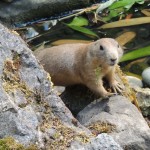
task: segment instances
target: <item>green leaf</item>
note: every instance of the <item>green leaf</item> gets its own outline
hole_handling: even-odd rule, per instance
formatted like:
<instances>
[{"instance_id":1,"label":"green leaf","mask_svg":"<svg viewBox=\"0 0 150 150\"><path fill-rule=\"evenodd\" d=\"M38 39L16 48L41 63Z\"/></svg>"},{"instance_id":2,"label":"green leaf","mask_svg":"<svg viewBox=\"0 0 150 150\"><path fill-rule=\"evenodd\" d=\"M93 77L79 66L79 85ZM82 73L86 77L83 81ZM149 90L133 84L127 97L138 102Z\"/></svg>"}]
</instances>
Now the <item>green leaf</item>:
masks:
<instances>
[{"instance_id":1,"label":"green leaf","mask_svg":"<svg viewBox=\"0 0 150 150\"><path fill-rule=\"evenodd\" d=\"M109 13L107 17L102 17L103 22L104 21L108 21L115 17L120 15L121 12L125 12L129 10L135 3L143 4L144 2L144 0L121 0L117 1L110 6L108 8L110 12Z\"/></svg>"},{"instance_id":2,"label":"green leaf","mask_svg":"<svg viewBox=\"0 0 150 150\"><path fill-rule=\"evenodd\" d=\"M108 21L115 17L119 16L122 11L123 13L124 9L123 8L120 8L116 9L110 10L109 15L106 17L102 17L103 22L104 21Z\"/></svg>"},{"instance_id":3,"label":"green leaf","mask_svg":"<svg viewBox=\"0 0 150 150\"><path fill-rule=\"evenodd\" d=\"M121 62L127 61L139 58L143 57L150 56L150 46L146 47L132 51L125 54L123 56L120 61Z\"/></svg>"},{"instance_id":4,"label":"green leaf","mask_svg":"<svg viewBox=\"0 0 150 150\"><path fill-rule=\"evenodd\" d=\"M131 8L134 3L136 3L143 4L144 2L144 0L120 0L112 4L109 8L110 9L116 9L122 7L127 8L127 9Z\"/></svg>"},{"instance_id":5,"label":"green leaf","mask_svg":"<svg viewBox=\"0 0 150 150\"><path fill-rule=\"evenodd\" d=\"M95 33L89 29L83 27L72 25L67 25L74 30L78 31L85 34L99 38L99 36Z\"/></svg>"},{"instance_id":6,"label":"green leaf","mask_svg":"<svg viewBox=\"0 0 150 150\"><path fill-rule=\"evenodd\" d=\"M75 17L72 21L71 23L67 24L68 25L81 26L87 26L89 22L88 21L86 18L79 16L80 17Z\"/></svg>"},{"instance_id":7,"label":"green leaf","mask_svg":"<svg viewBox=\"0 0 150 150\"><path fill-rule=\"evenodd\" d=\"M128 11L134 4L134 1L133 3L131 3L128 5L124 6L124 9L125 7Z\"/></svg>"},{"instance_id":8,"label":"green leaf","mask_svg":"<svg viewBox=\"0 0 150 150\"><path fill-rule=\"evenodd\" d=\"M122 1L118 1L112 4L109 8L110 9L115 9L120 7L124 7L131 4L131 3L135 3L133 1L135 0L120 0Z\"/></svg>"}]
</instances>

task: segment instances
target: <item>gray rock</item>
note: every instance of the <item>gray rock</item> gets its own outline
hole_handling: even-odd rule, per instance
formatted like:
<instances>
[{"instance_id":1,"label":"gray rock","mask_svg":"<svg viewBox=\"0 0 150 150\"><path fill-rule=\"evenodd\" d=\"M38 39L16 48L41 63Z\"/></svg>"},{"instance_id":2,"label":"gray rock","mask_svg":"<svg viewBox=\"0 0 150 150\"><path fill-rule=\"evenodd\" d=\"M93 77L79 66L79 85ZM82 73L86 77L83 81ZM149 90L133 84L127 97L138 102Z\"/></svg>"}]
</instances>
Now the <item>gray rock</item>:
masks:
<instances>
[{"instance_id":1,"label":"gray rock","mask_svg":"<svg viewBox=\"0 0 150 150\"><path fill-rule=\"evenodd\" d=\"M121 147L129 149L140 150L149 150L150 144L150 129L147 124L140 112L138 110L129 100L122 96L116 96L112 97L108 100L98 101L98 100L92 103L85 108L79 113L77 118L81 123L87 127L93 124L98 122L110 124L110 125L115 126L115 129L109 133L114 139L115 141L121 145Z\"/></svg>"},{"instance_id":2,"label":"gray rock","mask_svg":"<svg viewBox=\"0 0 150 150\"><path fill-rule=\"evenodd\" d=\"M127 76L128 81L130 85L130 86L134 88L135 87L141 87L142 88L143 87L143 83L142 82L139 78L132 76Z\"/></svg>"},{"instance_id":3,"label":"gray rock","mask_svg":"<svg viewBox=\"0 0 150 150\"><path fill-rule=\"evenodd\" d=\"M0 136L3 137L7 136L11 136L18 140L20 142L24 144L24 145L28 145L30 143L35 143L33 142L37 141L37 133L36 129L39 124L38 120L34 111L31 107L32 106L27 106L27 107L23 109L19 109L17 112L16 110L12 108L0 113L0 123L1 121L0 128Z\"/></svg>"},{"instance_id":4,"label":"gray rock","mask_svg":"<svg viewBox=\"0 0 150 150\"><path fill-rule=\"evenodd\" d=\"M146 68L142 73L142 77L144 82L150 87L150 67Z\"/></svg>"},{"instance_id":5,"label":"gray rock","mask_svg":"<svg viewBox=\"0 0 150 150\"><path fill-rule=\"evenodd\" d=\"M87 136L91 133L89 130L82 126L80 124L77 120L74 124L73 121L75 119L69 110L55 92L52 88L52 84L48 73L43 70L29 48L27 47L25 42L17 35L13 33L6 28L0 24L0 61L0 137L3 138L9 136L13 137L16 140L26 146L30 144L36 144L43 149L46 144L44 140L48 135L53 135L52 131L48 132L53 126L57 132L57 125L61 124L61 126L65 128L70 127L76 133L83 131ZM56 120L59 123L55 123Z\"/></svg>"},{"instance_id":6,"label":"gray rock","mask_svg":"<svg viewBox=\"0 0 150 150\"><path fill-rule=\"evenodd\" d=\"M148 88L137 88L135 89L136 91L136 95L138 102L139 106L141 109L143 115L146 116L150 116L150 89Z\"/></svg>"},{"instance_id":7,"label":"gray rock","mask_svg":"<svg viewBox=\"0 0 150 150\"><path fill-rule=\"evenodd\" d=\"M86 144L83 145L83 144L76 142L72 143L71 148L68 150L124 150L119 146L121 145L117 144L111 136L107 134L103 133L104 134L99 134L96 138L92 138L90 142Z\"/></svg>"}]
</instances>

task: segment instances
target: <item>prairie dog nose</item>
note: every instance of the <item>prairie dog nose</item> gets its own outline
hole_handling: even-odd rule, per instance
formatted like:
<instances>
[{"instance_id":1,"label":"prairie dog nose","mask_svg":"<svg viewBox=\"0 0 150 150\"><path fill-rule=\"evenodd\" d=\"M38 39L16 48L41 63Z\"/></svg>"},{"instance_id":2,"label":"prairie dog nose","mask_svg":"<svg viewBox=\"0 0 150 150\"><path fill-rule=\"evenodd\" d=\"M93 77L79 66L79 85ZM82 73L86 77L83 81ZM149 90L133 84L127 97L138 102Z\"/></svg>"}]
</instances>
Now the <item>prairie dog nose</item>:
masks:
<instances>
[{"instance_id":1,"label":"prairie dog nose","mask_svg":"<svg viewBox=\"0 0 150 150\"><path fill-rule=\"evenodd\" d=\"M116 58L112 58L110 59L112 63L113 62L114 62L118 59Z\"/></svg>"}]
</instances>

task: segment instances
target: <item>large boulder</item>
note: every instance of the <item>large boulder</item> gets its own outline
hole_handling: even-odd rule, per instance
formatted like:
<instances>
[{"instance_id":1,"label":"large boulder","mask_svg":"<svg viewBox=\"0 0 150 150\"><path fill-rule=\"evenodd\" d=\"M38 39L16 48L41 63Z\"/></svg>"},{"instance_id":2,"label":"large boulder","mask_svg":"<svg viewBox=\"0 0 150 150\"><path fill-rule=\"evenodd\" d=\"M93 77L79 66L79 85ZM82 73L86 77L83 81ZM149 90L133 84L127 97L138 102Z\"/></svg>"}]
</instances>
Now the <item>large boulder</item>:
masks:
<instances>
[{"instance_id":1,"label":"large boulder","mask_svg":"<svg viewBox=\"0 0 150 150\"><path fill-rule=\"evenodd\" d=\"M4 26L0 25L0 57L1 55L0 64L0 72L1 76L0 81L0 123L0 137L11 136L13 137L25 145L28 145L36 142L39 138L39 134L44 135L47 129L51 128L54 120L58 117L63 123L67 123L68 125L75 126L72 122L74 118L69 110L65 106L61 100L55 93L52 88L52 84L49 75L42 68L38 63L36 59L29 48L27 47L25 42L17 35L8 30ZM45 127L47 123L48 127Z\"/></svg>"},{"instance_id":2,"label":"large boulder","mask_svg":"<svg viewBox=\"0 0 150 150\"><path fill-rule=\"evenodd\" d=\"M139 110L126 98L122 96L115 96L105 100L97 100L90 104L81 111L78 113L77 118L80 122L83 125L90 129L93 133L98 134L102 132L107 131L124 149L135 150L149 150L150 146L150 129Z\"/></svg>"}]
</instances>

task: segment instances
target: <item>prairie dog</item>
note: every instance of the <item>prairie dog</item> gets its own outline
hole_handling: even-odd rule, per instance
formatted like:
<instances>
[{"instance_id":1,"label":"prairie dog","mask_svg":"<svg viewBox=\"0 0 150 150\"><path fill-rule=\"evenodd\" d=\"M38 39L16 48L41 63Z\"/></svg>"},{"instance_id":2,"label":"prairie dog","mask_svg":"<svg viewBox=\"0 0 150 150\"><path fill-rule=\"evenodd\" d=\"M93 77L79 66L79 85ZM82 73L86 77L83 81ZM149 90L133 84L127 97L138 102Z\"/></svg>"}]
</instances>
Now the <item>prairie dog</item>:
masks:
<instances>
[{"instance_id":1,"label":"prairie dog","mask_svg":"<svg viewBox=\"0 0 150 150\"><path fill-rule=\"evenodd\" d=\"M114 91L114 92L122 90L120 86L116 81L114 77L115 75L115 68L119 60L123 54L123 49L119 46L118 42L111 38L103 38L101 39L96 41L88 44L83 44L79 43L75 44L67 44L56 46L50 48L46 48L40 51L36 56L39 60L43 66L46 71L50 73L51 78L54 85L66 86L70 85L79 84L83 84L85 85L94 92L100 96L104 97L107 96L111 95L112 93L107 92L103 85L103 81L102 80L104 76L108 81L110 86Z\"/></svg>"}]
</instances>

